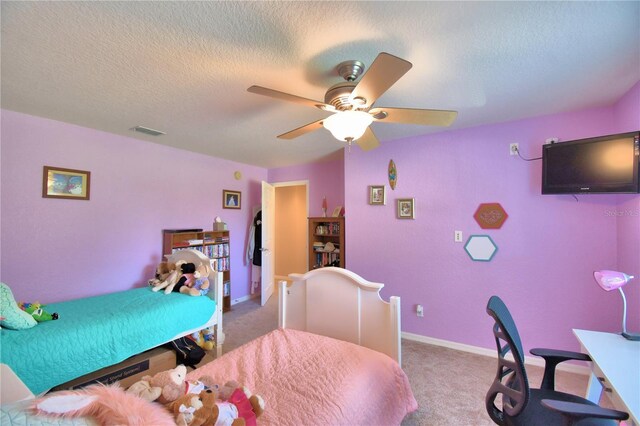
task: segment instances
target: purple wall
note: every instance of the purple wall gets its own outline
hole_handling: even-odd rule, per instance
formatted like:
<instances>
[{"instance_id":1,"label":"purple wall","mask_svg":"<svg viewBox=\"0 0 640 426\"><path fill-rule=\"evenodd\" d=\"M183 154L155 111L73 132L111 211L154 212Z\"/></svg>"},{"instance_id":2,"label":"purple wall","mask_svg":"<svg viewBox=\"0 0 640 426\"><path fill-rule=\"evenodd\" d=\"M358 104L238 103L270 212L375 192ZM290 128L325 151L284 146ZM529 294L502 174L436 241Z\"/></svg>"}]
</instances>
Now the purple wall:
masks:
<instances>
[{"instance_id":1,"label":"purple wall","mask_svg":"<svg viewBox=\"0 0 640 426\"><path fill-rule=\"evenodd\" d=\"M215 216L219 215L228 223L232 238L232 298L238 298L249 294L249 276L243 260L251 212L248 206L260 203L260 182L267 179L267 170L168 147L161 145L13 112L2 110L1 165L1 280L11 286L17 299L47 303L122 290L146 284L161 256L162 229L193 227L209 229ZM91 201L82 201L41 198L43 165L91 171ZM241 211L221 209L222 188L242 191L244 205ZM243 180L237 181L232 177L235 170L242 171Z\"/></svg>"},{"instance_id":2,"label":"purple wall","mask_svg":"<svg viewBox=\"0 0 640 426\"><path fill-rule=\"evenodd\" d=\"M624 287L628 305L628 329L633 332L638 332L640 328L640 196L620 195L618 205L615 211L617 221L618 255L617 269L635 276L634 280ZM640 129L640 81L614 106L616 124L623 131L632 131ZM618 299L619 309L622 309L622 299L617 295L610 295Z\"/></svg>"},{"instance_id":3,"label":"purple wall","mask_svg":"<svg viewBox=\"0 0 640 426\"><path fill-rule=\"evenodd\" d=\"M608 107L446 132L385 143L379 149L366 153L360 151L345 158L346 227L350 269L370 280L385 283L384 296L398 295L402 297L402 331L493 349L490 319L485 312L486 301L493 294L501 295L512 311L527 349L536 346L577 349L578 345L571 332L572 328L619 331L620 321L619 298L603 293L593 281L592 271L597 268L617 268L620 227L627 229L626 223L621 225L607 213L618 205L616 195L583 195L577 203L572 196L544 196L540 195L541 161L526 162L509 154L509 143L517 142L524 157L539 157L545 138L558 137L562 141L618 132L619 126L614 120L615 107ZM463 243L453 243L454 230L463 230L465 243L470 234L489 234L500 248L491 262L473 262L466 254ZM500 202L510 216L500 230L482 230L472 217L476 208L483 202ZM415 196L416 220L395 219L395 199ZM367 185L387 183L387 206L367 205ZM386 173L390 158L396 162L399 182L394 192L388 187ZM425 318L414 315L417 303L425 306ZM623 245L630 247L639 243L637 238ZM630 202L637 203L637 195Z\"/></svg>"},{"instance_id":4,"label":"purple wall","mask_svg":"<svg viewBox=\"0 0 640 426\"><path fill-rule=\"evenodd\" d=\"M326 197L328 209L326 215L331 216L333 209L337 206L345 206L344 181L344 160L337 160L318 163L274 169L270 169L268 173L268 181L272 183L303 180L309 180L309 216L322 216L322 205L323 197Z\"/></svg>"}]
</instances>

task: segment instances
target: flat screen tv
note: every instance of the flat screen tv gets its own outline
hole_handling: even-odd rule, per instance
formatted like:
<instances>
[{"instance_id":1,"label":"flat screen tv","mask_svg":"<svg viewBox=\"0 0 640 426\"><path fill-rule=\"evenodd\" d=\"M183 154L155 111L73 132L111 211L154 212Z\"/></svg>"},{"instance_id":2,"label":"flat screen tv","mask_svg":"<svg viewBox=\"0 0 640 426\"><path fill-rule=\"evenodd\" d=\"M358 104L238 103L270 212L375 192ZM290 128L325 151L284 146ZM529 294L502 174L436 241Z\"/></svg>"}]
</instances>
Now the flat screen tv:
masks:
<instances>
[{"instance_id":1,"label":"flat screen tv","mask_svg":"<svg viewBox=\"0 0 640 426\"><path fill-rule=\"evenodd\" d=\"M542 154L542 194L614 193L639 193L640 132L633 132L544 145Z\"/></svg>"}]
</instances>

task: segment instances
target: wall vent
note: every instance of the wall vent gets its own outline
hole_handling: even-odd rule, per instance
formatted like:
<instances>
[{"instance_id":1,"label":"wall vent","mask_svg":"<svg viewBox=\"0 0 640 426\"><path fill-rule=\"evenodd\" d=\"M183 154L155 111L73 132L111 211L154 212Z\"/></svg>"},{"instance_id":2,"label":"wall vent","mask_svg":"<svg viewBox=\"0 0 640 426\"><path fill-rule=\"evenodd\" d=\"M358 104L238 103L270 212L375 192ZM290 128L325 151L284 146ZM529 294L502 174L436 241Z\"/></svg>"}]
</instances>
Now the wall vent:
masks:
<instances>
[{"instance_id":1,"label":"wall vent","mask_svg":"<svg viewBox=\"0 0 640 426\"><path fill-rule=\"evenodd\" d=\"M145 134L153 136L158 136L166 134L166 133L161 131L141 126L136 126L130 129L136 132L146 133Z\"/></svg>"}]
</instances>

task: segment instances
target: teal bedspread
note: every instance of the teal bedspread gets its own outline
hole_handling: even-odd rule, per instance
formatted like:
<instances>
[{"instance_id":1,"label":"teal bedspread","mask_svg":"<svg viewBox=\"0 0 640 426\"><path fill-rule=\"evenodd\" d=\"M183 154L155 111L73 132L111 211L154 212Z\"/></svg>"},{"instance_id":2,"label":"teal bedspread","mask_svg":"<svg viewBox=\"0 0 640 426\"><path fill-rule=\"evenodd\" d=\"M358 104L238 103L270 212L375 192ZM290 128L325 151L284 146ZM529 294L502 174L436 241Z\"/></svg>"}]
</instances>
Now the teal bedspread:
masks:
<instances>
[{"instance_id":1,"label":"teal bedspread","mask_svg":"<svg viewBox=\"0 0 640 426\"><path fill-rule=\"evenodd\" d=\"M38 394L60 384L118 362L168 341L180 334L204 325L215 312L215 302L208 297L194 297L178 293L153 292L147 287L99 296L46 305L47 312L56 312L60 315L58 320L41 323L32 328L24 330L0 330L0 360L11 367L33 393Z\"/></svg>"}]
</instances>

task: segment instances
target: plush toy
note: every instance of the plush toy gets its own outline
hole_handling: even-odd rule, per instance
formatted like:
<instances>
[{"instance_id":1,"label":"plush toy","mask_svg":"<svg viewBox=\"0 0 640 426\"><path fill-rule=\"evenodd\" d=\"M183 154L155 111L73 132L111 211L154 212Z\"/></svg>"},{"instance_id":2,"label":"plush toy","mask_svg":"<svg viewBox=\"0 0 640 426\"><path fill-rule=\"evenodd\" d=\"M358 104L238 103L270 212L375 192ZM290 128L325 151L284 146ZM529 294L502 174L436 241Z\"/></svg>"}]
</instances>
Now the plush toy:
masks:
<instances>
[{"instance_id":1,"label":"plush toy","mask_svg":"<svg viewBox=\"0 0 640 426\"><path fill-rule=\"evenodd\" d=\"M0 282L0 313L3 317L0 321L0 326L8 329L19 330L30 328L36 325L37 323L33 317L19 308L8 285Z\"/></svg>"},{"instance_id":2,"label":"plush toy","mask_svg":"<svg viewBox=\"0 0 640 426\"><path fill-rule=\"evenodd\" d=\"M167 294L171 293L174 289L181 275L181 265L187 262L183 261L179 261L175 263L175 269L169 272L169 273L164 280L153 286L152 291L156 292L164 288L164 293Z\"/></svg>"},{"instance_id":3,"label":"plush toy","mask_svg":"<svg viewBox=\"0 0 640 426\"><path fill-rule=\"evenodd\" d=\"M100 384L88 386L80 390L55 392L37 400L33 403L32 408L36 413L59 417L90 417L101 425L146 425L163 426L175 425L174 417L161 405L148 402L131 394L124 392L117 384L108 386ZM46 422L51 425L54 422Z\"/></svg>"},{"instance_id":4,"label":"plush toy","mask_svg":"<svg viewBox=\"0 0 640 426\"><path fill-rule=\"evenodd\" d=\"M176 266L175 263L164 261L160 262L156 268L156 273L153 279L148 280L148 284L153 287L158 285L167 279L169 275L172 271L176 270Z\"/></svg>"},{"instance_id":5,"label":"plush toy","mask_svg":"<svg viewBox=\"0 0 640 426\"><path fill-rule=\"evenodd\" d=\"M218 412L214 422L210 424L218 424L238 426L256 426L256 420L264 412L265 404L264 399L259 395L252 395L248 388L240 385L235 381L228 381L223 386L218 388L218 394L219 400L217 404Z\"/></svg>"},{"instance_id":6,"label":"plush toy","mask_svg":"<svg viewBox=\"0 0 640 426\"><path fill-rule=\"evenodd\" d=\"M181 274L177 283L173 290L174 292L189 293L195 282L196 276L195 278L196 266L194 263L189 262L181 264Z\"/></svg>"},{"instance_id":7,"label":"plush toy","mask_svg":"<svg viewBox=\"0 0 640 426\"><path fill-rule=\"evenodd\" d=\"M215 386L213 379L208 376L201 377L199 381L185 381L187 370L184 365L178 365L175 369L160 372L152 376L145 376L139 381L130 386L126 391L149 401L157 401L163 404L169 403L188 393L197 394L208 387Z\"/></svg>"},{"instance_id":8,"label":"plush toy","mask_svg":"<svg viewBox=\"0 0 640 426\"><path fill-rule=\"evenodd\" d=\"M191 335L191 339L195 341L198 346L207 351L212 350L215 346L215 329L213 325L204 329L200 330L196 332Z\"/></svg>"},{"instance_id":9,"label":"plush toy","mask_svg":"<svg viewBox=\"0 0 640 426\"><path fill-rule=\"evenodd\" d=\"M206 295L209 291L210 284L209 283L208 276L210 273L210 267L204 263L200 263L195 268L195 270L192 275L188 274L182 275L188 278L185 281L185 285L180 288L180 293L189 294L193 296L197 296Z\"/></svg>"},{"instance_id":10,"label":"plush toy","mask_svg":"<svg viewBox=\"0 0 640 426\"><path fill-rule=\"evenodd\" d=\"M43 322L52 320L56 320L59 318L58 313L49 313L44 310L44 306L37 302L33 303L21 302L18 305L21 309L29 314L38 322Z\"/></svg>"},{"instance_id":11,"label":"plush toy","mask_svg":"<svg viewBox=\"0 0 640 426\"><path fill-rule=\"evenodd\" d=\"M172 411L175 417L176 423L177 426L186 426L188 425L195 426L196 422L194 420L196 411L201 409L204 405L202 400L199 394L188 394L178 398L170 404L168 408Z\"/></svg>"}]
</instances>

